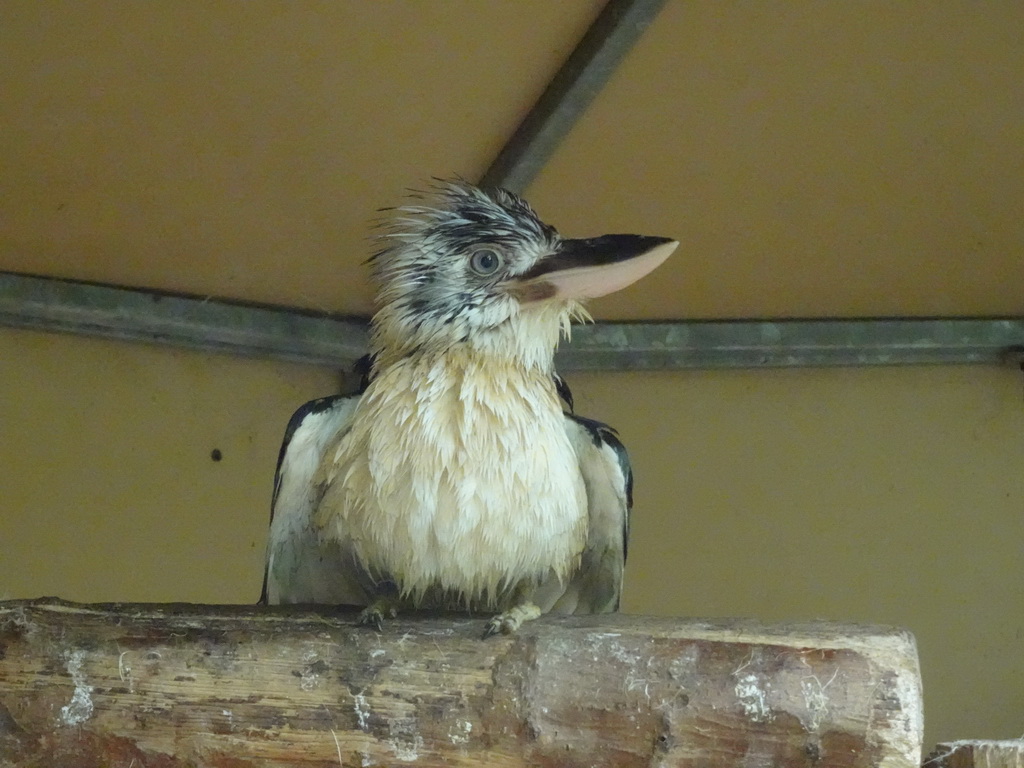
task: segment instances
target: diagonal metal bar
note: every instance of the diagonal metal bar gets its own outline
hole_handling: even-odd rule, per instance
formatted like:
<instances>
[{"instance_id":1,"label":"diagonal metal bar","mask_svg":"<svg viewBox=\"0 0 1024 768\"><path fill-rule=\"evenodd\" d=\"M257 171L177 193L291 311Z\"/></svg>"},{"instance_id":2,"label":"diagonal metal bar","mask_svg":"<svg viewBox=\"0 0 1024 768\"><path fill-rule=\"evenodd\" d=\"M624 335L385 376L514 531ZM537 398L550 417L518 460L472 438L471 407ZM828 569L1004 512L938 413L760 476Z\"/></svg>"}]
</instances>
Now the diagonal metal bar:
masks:
<instances>
[{"instance_id":1,"label":"diagonal metal bar","mask_svg":"<svg viewBox=\"0 0 1024 768\"><path fill-rule=\"evenodd\" d=\"M935 319L884 319L701 321L658 323L602 323L574 328L572 342L563 345L556 358L560 370L648 370L930 364L1021 363L1024 346L1024 318L939 318ZM33 276L0 272L0 326L72 333L346 369L367 350L368 328L366 320L317 315L297 309L257 306Z\"/></svg>"},{"instance_id":2,"label":"diagonal metal bar","mask_svg":"<svg viewBox=\"0 0 1024 768\"><path fill-rule=\"evenodd\" d=\"M618 65L660 11L666 0L610 0L601 12L481 179L480 186L504 188L521 193L537 175L559 144L610 78Z\"/></svg>"}]
</instances>

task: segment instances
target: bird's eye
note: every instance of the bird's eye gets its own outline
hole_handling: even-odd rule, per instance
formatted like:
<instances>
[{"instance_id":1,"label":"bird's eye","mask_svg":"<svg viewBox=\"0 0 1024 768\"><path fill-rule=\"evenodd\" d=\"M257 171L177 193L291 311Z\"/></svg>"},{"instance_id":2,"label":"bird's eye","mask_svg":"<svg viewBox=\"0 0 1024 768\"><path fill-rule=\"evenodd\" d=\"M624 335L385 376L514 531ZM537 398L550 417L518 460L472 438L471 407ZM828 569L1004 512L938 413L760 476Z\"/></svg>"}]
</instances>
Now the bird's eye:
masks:
<instances>
[{"instance_id":1,"label":"bird's eye","mask_svg":"<svg viewBox=\"0 0 1024 768\"><path fill-rule=\"evenodd\" d=\"M484 276L489 276L498 270L502 263L502 258L498 251L492 248L480 248L473 252L470 258L469 265L472 270L479 275Z\"/></svg>"}]
</instances>

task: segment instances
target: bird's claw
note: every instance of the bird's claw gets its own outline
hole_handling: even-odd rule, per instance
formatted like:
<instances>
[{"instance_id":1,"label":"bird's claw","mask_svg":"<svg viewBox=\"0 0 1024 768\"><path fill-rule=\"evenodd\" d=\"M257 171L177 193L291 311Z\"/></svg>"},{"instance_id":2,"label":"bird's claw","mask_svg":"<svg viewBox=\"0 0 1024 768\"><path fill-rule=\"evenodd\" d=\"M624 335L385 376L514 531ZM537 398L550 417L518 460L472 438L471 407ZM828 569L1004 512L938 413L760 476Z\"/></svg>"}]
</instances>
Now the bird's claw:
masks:
<instances>
[{"instance_id":1,"label":"bird's claw","mask_svg":"<svg viewBox=\"0 0 1024 768\"><path fill-rule=\"evenodd\" d=\"M381 632L383 628L383 616L380 611L372 608L365 608L360 614L358 618L358 623L363 626L367 626L372 628L377 632Z\"/></svg>"},{"instance_id":2,"label":"bird's claw","mask_svg":"<svg viewBox=\"0 0 1024 768\"><path fill-rule=\"evenodd\" d=\"M486 639L498 634L514 634L524 622L538 618L541 614L540 608L531 602L515 606L507 611L492 617L485 627L482 639Z\"/></svg>"},{"instance_id":3,"label":"bird's claw","mask_svg":"<svg viewBox=\"0 0 1024 768\"><path fill-rule=\"evenodd\" d=\"M504 622L501 615L499 615L492 618L486 625L481 639L487 639L504 631L503 626Z\"/></svg>"},{"instance_id":4,"label":"bird's claw","mask_svg":"<svg viewBox=\"0 0 1024 768\"><path fill-rule=\"evenodd\" d=\"M383 630L385 618L394 619L397 615L397 609L388 601L384 600L380 600L367 607L360 613L357 621L359 625L371 627L378 633Z\"/></svg>"}]
</instances>

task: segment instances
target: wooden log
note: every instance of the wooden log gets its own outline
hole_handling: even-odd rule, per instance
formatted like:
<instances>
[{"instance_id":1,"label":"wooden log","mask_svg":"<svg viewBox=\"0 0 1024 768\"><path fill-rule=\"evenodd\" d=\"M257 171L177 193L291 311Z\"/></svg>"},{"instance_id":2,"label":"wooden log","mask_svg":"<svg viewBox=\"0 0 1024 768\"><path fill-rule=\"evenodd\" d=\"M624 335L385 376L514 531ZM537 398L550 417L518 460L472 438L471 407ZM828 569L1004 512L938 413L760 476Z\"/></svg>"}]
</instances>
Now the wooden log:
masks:
<instances>
[{"instance_id":1,"label":"wooden log","mask_svg":"<svg viewBox=\"0 0 1024 768\"><path fill-rule=\"evenodd\" d=\"M951 742L939 743L924 763L925 768L1024 768L1024 738L1010 740L962 740Z\"/></svg>"},{"instance_id":2,"label":"wooden log","mask_svg":"<svg viewBox=\"0 0 1024 768\"><path fill-rule=\"evenodd\" d=\"M750 621L699 621L616 615L562 618L546 617L525 626L518 635L480 640L484 620L460 616L402 617L387 624L382 634L356 625L352 613L238 606L160 605L80 605L51 600L0 602L0 766L80 768L289 767L418 766L919 766L922 731L920 679L914 637L899 629L814 623L769 626Z\"/></svg>"}]
</instances>

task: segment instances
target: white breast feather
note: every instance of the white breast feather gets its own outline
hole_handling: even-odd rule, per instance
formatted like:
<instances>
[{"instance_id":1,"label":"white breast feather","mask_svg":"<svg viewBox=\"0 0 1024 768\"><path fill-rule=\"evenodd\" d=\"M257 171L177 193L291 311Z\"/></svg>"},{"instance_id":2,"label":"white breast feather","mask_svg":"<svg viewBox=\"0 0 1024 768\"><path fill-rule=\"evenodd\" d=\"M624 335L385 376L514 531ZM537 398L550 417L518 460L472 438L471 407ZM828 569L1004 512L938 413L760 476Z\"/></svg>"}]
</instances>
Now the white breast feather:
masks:
<instances>
[{"instance_id":1,"label":"white breast feather","mask_svg":"<svg viewBox=\"0 0 1024 768\"><path fill-rule=\"evenodd\" d=\"M321 473L328 486L316 517L326 538L350 539L358 558L371 571L393 576L405 594L416 596L436 587L462 594L468 602L487 606L502 591L524 579L565 578L577 567L587 531L587 502L576 453L566 433L561 408L549 376L537 370L527 371L516 365L496 368L493 360L482 361L472 355L407 359L383 371L360 400L349 432L327 456Z\"/></svg>"}]
</instances>

